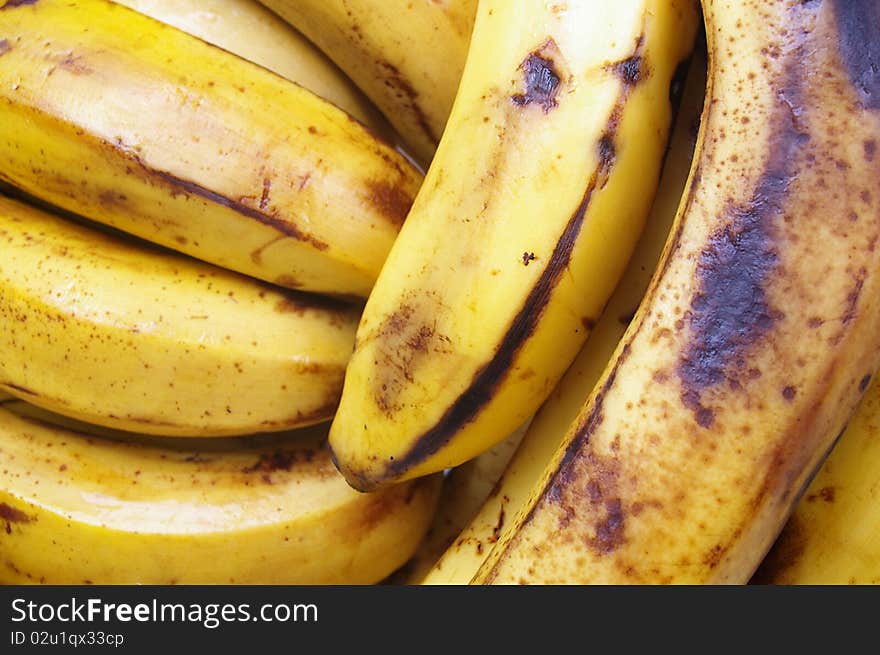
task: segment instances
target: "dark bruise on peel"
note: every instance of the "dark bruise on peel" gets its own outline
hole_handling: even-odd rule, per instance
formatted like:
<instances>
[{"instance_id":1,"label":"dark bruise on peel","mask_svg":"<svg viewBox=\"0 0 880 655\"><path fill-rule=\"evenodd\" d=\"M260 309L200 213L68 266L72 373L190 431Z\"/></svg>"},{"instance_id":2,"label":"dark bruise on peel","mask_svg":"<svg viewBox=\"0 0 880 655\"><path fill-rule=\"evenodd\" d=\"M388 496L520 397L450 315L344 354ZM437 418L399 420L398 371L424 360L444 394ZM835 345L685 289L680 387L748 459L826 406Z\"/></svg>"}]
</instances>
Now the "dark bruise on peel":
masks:
<instances>
[{"instance_id":1,"label":"dark bruise on peel","mask_svg":"<svg viewBox=\"0 0 880 655\"><path fill-rule=\"evenodd\" d=\"M831 0L839 36L837 41L841 56L854 86L859 90L865 108L873 110L880 110L880 4L875 0Z\"/></svg>"},{"instance_id":2,"label":"dark bruise on peel","mask_svg":"<svg viewBox=\"0 0 880 655\"><path fill-rule=\"evenodd\" d=\"M0 39L0 56L1 56L7 53L12 49L7 39Z\"/></svg>"},{"instance_id":3,"label":"dark bruise on peel","mask_svg":"<svg viewBox=\"0 0 880 655\"><path fill-rule=\"evenodd\" d=\"M529 54L519 67L523 72L524 92L511 96L511 102L518 106L526 106L532 104L538 104L546 114L558 105L556 98L559 92L561 79L554 66L554 62L540 53L556 45L550 38L540 49Z\"/></svg>"},{"instance_id":4,"label":"dark bruise on peel","mask_svg":"<svg viewBox=\"0 0 880 655\"><path fill-rule=\"evenodd\" d=\"M771 154L749 200L741 205L730 204L726 209L728 223L711 235L698 260L696 274L700 287L691 304L689 322L689 340L676 370L682 385L682 403L694 412L696 421L702 428L710 428L714 422L714 411L702 404L702 392L728 379L749 348L772 328L779 315L769 304L765 287L778 263L776 223L782 218L784 202L796 173L794 165L799 151L810 138L798 129L791 109L801 107L799 71L786 69L769 140ZM796 70L797 64L788 67Z\"/></svg>"}]
</instances>

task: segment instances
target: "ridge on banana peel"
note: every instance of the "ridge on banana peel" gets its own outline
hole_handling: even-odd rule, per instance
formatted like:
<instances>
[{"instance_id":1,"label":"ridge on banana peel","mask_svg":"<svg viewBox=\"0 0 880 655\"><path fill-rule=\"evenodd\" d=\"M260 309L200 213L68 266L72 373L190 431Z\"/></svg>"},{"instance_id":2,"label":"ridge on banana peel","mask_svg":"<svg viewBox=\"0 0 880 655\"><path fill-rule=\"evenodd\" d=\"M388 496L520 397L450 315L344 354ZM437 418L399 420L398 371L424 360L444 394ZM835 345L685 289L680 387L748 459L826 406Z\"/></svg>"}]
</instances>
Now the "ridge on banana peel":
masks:
<instances>
[{"instance_id":1,"label":"ridge on banana peel","mask_svg":"<svg viewBox=\"0 0 880 655\"><path fill-rule=\"evenodd\" d=\"M880 235L880 206L875 187L880 174L880 71L876 67L880 30L876 2L832 0L821 2L717 0L703 3L709 54L707 98L690 180L659 268L642 305L599 382L527 502L474 578L473 583L624 583L741 584L747 582L783 526L800 492L847 423L878 364L880 325L880 254L874 247Z\"/></svg>"},{"instance_id":2,"label":"ridge on banana peel","mask_svg":"<svg viewBox=\"0 0 880 655\"><path fill-rule=\"evenodd\" d=\"M335 410L359 315L357 308L277 288L122 235L111 235L0 196L0 321L7 325L0 333L0 390L66 415L114 428L174 436L215 436L277 431L329 420Z\"/></svg>"},{"instance_id":3,"label":"ridge on banana peel","mask_svg":"<svg viewBox=\"0 0 880 655\"><path fill-rule=\"evenodd\" d=\"M260 65L302 86L339 107L390 141L396 139L389 124L379 111L341 70L304 36L256 0L113 0L118 3L184 31Z\"/></svg>"},{"instance_id":4,"label":"ridge on banana peel","mask_svg":"<svg viewBox=\"0 0 880 655\"><path fill-rule=\"evenodd\" d=\"M356 489L367 490L460 464L502 440L532 415L574 358L623 271L649 211L671 122L670 87L694 44L698 20L697 4L690 1L628 0L611 5L597 0L570 1L566 8L537 0L514 3L488 0L480 4L460 88L445 134L419 193L366 304L358 330L355 351L347 369L342 399L330 432L330 446L343 475Z\"/></svg>"},{"instance_id":5,"label":"ridge on banana peel","mask_svg":"<svg viewBox=\"0 0 880 655\"><path fill-rule=\"evenodd\" d=\"M405 142L407 152L426 169L430 162L442 135L457 92L468 49L477 0L419 0L405 3L382 0L259 0L310 39L354 81L386 116Z\"/></svg>"},{"instance_id":6,"label":"ridge on banana peel","mask_svg":"<svg viewBox=\"0 0 880 655\"><path fill-rule=\"evenodd\" d=\"M880 384L876 379L863 382L868 386L859 408L796 506L780 535L752 578L749 584L800 585L880 585Z\"/></svg>"},{"instance_id":7,"label":"ridge on banana peel","mask_svg":"<svg viewBox=\"0 0 880 655\"><path fill-rule=\"evenodd\" d=\"M635 314L649 284L665 245L689 175L706 86L706 57L704 41L700 39L693 55L683 87L657 193L646 225L622 278L579 354L536 414L494 488L449 546L426 572L422 566L416 572L425 574L415 583L433 585L468 584L494 545L508 529L561 442L567 430L599 378ZM449 485L446 481L440 503L447 496Z\"/></svg>"},{"instance_id":8,"label":"ridge on banana peel","mask_svg":"<svg viewBox=\"0 0 880 655\"><path fill-rule=\"evenodd\" d=\"M423 179L406 157L339 108L302 87L240 57L109 0L43 0L28 4L0 1L0 180L61 208L222 267L282 286L345 297L367 296Z\"/></svg>"},{"instance_id":9,"label":"ridge on banana peel","mask_svg":"<svg viewBox=\"0 0 880 655\"><path fill-rule=\"evenodd\" d=\"M441 483L439 475L371 494L361 494L351 489L334 468L326 448L326 425L280 435L218 439L188 449L189 442L125 434L112 439L107 429L97 438L91 426L58 417L20 401L0 402L0 526L5 523L0 583L12 584L378 584L403 563L416 548L431 519Z\"/></svg>"}]
</instances>

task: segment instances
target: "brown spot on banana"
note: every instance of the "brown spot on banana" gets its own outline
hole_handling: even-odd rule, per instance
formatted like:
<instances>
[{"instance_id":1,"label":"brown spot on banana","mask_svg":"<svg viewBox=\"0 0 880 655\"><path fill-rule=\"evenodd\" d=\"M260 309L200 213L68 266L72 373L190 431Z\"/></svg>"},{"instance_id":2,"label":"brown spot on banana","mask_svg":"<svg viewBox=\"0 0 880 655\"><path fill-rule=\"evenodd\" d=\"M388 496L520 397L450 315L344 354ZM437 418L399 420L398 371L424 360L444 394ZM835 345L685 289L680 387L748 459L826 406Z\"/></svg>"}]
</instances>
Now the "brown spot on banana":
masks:
<instances>
[{"instance_id":1,"label":"brown spot on banana","mask_svg":"<svg viewBox=\"0 0 880 655\"><path fill-rule=\"evenodd\" d=\"M555 41L551 38L534 51L530 53L519 67L523 74L523 91L511 96L511 102L518 106L523 107L533 104L538 104L546 114L557 106L557 97L562 79L555 67L554 61L559 55L559 51Z\"/></svg>"},{"instance_id":2,"label":"brown spot on banana","mask_svg":"<svg viewBox=\"0 0 880 655\"><path fill-rule=\"evenodd\" d=\"M373 384L373 396L377 407L389 417L400 409L397 399L405 384L414 382L421 362L431 351L444 350L447 337L437 332L434 320L435 301L429 296L408 298L398 308L387 317L379 329L377 335L384 345L379 356L383 359L378 362L380 374L376 378Z\"/></svg>"},{"instance_id":3,"label":"brown spot on banana","mask_svg":"<svg viewBox=\"0 0 880 655\"><path fill-rule=\"evenodd\" d=\"M374 180L366 182L368 202L374 207L393 224L398 227L403 224L409 212L412 202L411 196L399 186L386 180Z\"/></svg>"},{"instance_id":4,"label":"brown spot on banana","mask_svg":"<svg viewBox=\"0 0 880 655\"><path fill-rule=\"evenodd\" d=\"M9 43L8 39L0 39L0 56L4 55L11 50L11 46Z\"/></svg>"}]
</instances>

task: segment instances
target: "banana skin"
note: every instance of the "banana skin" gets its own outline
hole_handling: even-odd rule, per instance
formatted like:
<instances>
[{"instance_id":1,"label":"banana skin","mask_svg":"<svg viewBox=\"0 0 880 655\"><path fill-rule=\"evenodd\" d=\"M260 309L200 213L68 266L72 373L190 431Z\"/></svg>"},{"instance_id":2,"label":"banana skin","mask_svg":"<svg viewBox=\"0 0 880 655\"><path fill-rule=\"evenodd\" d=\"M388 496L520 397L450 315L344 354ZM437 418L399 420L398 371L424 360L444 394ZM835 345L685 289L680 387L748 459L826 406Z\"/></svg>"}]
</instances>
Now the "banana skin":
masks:
<instances>
[{"instance_id":1,"label":"banana skin","mask_svg":"<svg viewBox=\"0 0 880 655\"><path fill-rule=\"evenodd\" d=\"M864 394L864 381L878 369L880 302L880 207L874 188L880 173L880 72L874 65L880 36L877 5L872 2L713 1L703 3L709 54L707 99L690 180L658 270L630 328L509 533L496 544L473 583L746 584L782 528L804 486L825 458Z\"/></svg>"},{"instance_id":2,"label":"banana skin","mask_svg":"<svg viewBox=\"0 0 880 655\"><path fill-rule=\"evenodd\" d=\"M0 10L0 179L46 202L185 254L283 287L347 297L367 297L422 181L421 173L394 146L378 138L348 114L304 88L242 58L121 5L104 0L41 0L31 3L5 2Z\"/></svg>"},{"instance_id":3,"label":"banana skin","mask_svg":"<svg viewBox=\"0 0 880 655\"><path fill-rule=\"evenodd\" d=\"M334 468L326 448L326 425L280 435L220 439L193 450L178 440L124 435L125 441L96 437L91 426L58 419L21 401L0 402L0 584L377 584L411 556L428 527L442 482L439 475L369 495L354 492Z\"/></svg>"}]
</instances>

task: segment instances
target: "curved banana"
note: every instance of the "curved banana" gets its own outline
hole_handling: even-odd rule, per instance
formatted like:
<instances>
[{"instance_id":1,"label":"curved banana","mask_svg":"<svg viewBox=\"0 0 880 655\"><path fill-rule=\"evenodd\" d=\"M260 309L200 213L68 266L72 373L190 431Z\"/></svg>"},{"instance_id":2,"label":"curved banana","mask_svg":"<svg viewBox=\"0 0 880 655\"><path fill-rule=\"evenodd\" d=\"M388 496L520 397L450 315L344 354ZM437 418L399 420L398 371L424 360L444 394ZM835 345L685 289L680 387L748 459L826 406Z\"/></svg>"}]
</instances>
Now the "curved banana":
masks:
<instances>
[{"instance_id":1,"label":"curved banana","mask_svg":"<svg viewBox=\"0 0 880 655\"><path fill-rule=\"evenodd\" d=\"M351 489L334 468L324 443L326 427L308 429L281 436L219 439L188 450L182 441L140 437L139 444L93 437L90 425L59 427L19 401L0 403L0 529L6 528L0 543L0 584L371 584L383 580L413 553L429 524L442 481L436 476L371 494L360 494Z\"/></svg>"},{"instance_id":2,"label":"curved banana","mask_svg":"<svg viewBox=\"0 0 880 655\"><path fill-rule=\"evenodd\" d=\"M226 268L286 287L338 295L367 296L422 180L420 172L393 147L379 140L346 113L303 88L233 54L109 0L41 0L35 3L0 3L0 179L59 207Z\"/></svg>"},{"instance_id":3,"label":"curved banana","mask_svg":"<svg viewBox=\"0 0 880 655\"><path fill-rule=\"evenodd\" d=\"M94 423L122 429L174 436L209 436L274 431L330 420L337 404L345 368L353 346L358 309L295 294L125 237L112 236L0 197L0 366L0 390L60 413Z\"/></svg>"},{"instance_id":4,"label":"curved banana","mask_svg":"<svg viewBox=\"0 0 880 655\"><path fill-rule=\"evenodd\" d=\"M778 538L751 580L752 584L799 585L880 585L880 382L871 382L857 411L831 453L801 498Z\"/></svg>"},{"instance_id":5,"label":"curved banana","mask_svg":"<svg viewBox=\"0 0 880 655\"><path fill-rule=\"evenodd\" d=\"M451 470L445 477L443 487L432 522L423 540L411 559L389 579L389 584L410 585L421 584L425 577L441 557L456 541L459 535L469 524L497 487L498 482L524 436L528 425L524 425L491 449Z\"/></svg>"},{"instance_id":6,"label":"curved banana","mask_svg":"<svg viewBox=\"0 0 880 655\"><path fill-rule=\"evenodd\" d=\"M597 0L569 1L567 8L537 0L513 3L489 0L480 4L462 84L449 125L413 207L370 296L358 329L356 349L348 368L341 402L330 433L331 448L344 476L355 488L366 490L458 465L489 449L530 418L571 363L621 275L650 210L671 120L670 86L681 61L689 56L695 39L698 11L693 1L628 0L611 5Z\"/></svg>"},{"instance_id":7,"label":"curved banana","mask_svg":"<svg viewBox=\"0 0 880 655\"><path fill-rule=\"evenodd\" d=\"M473 579L474 583L739 584L747 582L781 529L807 479L826 456L878 365L880 325L880 204L875 184L880 175L880 70L872 65L880 35L876 3L830 0L822 2L714 0L703 3L709 54L707 100L689 183L655 278L615 354L526 503Z\"/></svg>"},{"instance_id":8,"label":"curved banana","mask_svg":"<svg viewBox=\"0 0 880 655\"><path fill-rule=\"evenodd\" d=\"M356 83L385 115L403 139L410 154L423 166L428 166L443 132L456 95L467 55L477 0L420 0L404 3L381 0L259 0L308 37Z\"/></svg>"},{"instance_id":9,"label":"curved banana","mask_svg":"<svg viewBox=\"0 0 880 655\"><path fill-rule=\"evenodd\" d=\"M668 237L689 174L706 85L706 54L701 42L695 50L681 94L681 98L657 194L643 233L624 274L581 351L535 416L492 493L448 547L417 583L434 585L468 584L500 537L509 527L561 442L567 430L602 373L642 300Z\"/></svg>"}]
</instances>

